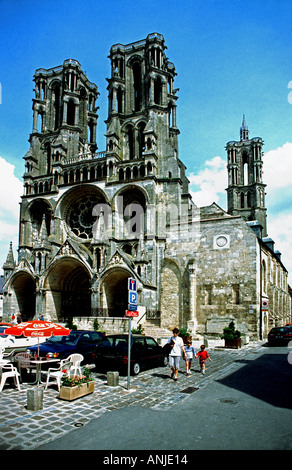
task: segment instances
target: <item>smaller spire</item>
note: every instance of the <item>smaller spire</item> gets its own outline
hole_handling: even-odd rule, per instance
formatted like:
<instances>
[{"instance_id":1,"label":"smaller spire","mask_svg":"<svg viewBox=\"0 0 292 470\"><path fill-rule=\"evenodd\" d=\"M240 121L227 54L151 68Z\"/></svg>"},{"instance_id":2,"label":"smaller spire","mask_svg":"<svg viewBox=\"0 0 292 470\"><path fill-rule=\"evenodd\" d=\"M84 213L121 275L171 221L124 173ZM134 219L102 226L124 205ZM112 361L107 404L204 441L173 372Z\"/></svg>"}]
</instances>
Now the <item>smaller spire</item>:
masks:
<instances>
[{"instance_id":1,"label":"smaller spire","mask_svg":"<svg viewBox=\"0 0 292 470\"><path fill-rule=\"evenodd\" d=\"M46 227L46 223L45 214L43 214L43 218L42 221L38 238L39 243L42 245L47 240L48 236L47 228Z\"/></svg>"},{"instance_id":2,"label":"smaller spire","mask_svg":"<svg viewBox=\"0 0 292 470\"><path fill-rule=\"evenodd\" d=\"M93 231L92 235L93 235L91 244L93 245L104 244L108 244L107 228L106 227L104 216L104 211L105 210L101 209L99 214L98 219L93 226Z\"/></svg>"},{"instance_id":3,"label":"smaller spire","mask_svg":"<svg viewBox=\"0 0 292 470\"><path fill-rule=\"evenodd\" d=\"M144 238L143 232L141 231L140 233L138 245L137 250L136 260L139 262L148 262L148 260L147 253L145 249Z\"/></svg>"},{"instance_id":4,"label":"smaller spire","mask_svg":"<svg viewBox=\"0 0 292 470\"><path fill-rule=\"evenodd\" d=\"M10 246L6 261L3 266L3 269L6 270L10 269L10 270L15 268L15 264L14 257L13 253L12 242L10 242Z\"/></svg>"},{"instance_id":5,"label":"smaller spire","mask_svg":"<svg viewBox=\"0 0 292 470\"><path fill-rule=\"evenodd\" d=\"M240 140L248 140L248 132L249 134L248 128L246 124L245 118L245 114L243 114L243 120L242 125L240 129Z\"/></svg>"}]
</instances>

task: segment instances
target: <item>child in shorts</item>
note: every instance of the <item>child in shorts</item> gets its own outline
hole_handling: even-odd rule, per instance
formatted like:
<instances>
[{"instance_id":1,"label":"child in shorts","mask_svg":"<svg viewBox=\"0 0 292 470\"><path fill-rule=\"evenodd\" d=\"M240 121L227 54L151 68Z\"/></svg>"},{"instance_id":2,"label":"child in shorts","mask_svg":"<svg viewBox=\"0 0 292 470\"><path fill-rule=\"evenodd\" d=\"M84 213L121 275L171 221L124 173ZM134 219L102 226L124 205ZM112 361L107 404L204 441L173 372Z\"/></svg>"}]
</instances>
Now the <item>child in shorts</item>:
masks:
<instances>
[{"instance_id":1,"label":"child in shorts","mask_svg":"<svg viewBox=\"0 0 292 470\"><path fill-rule=\"evenodd\" d=\"M187 340L187 344L186 344L184 349L185 349L186 356L185 360L186 364L186 373L189 377L191 374L191 366L192 360L195 354L195 350L193 346L192 347L192 342L191 340Z\"/></svg>"},{"instance_id":2,"label":"child in shorts","mask_svg":"<svg viewBox=\"0 0 292 470\"><path fill-rule=\"evenodd\" d=\"M205 345L201 345L201 349L200 350L195 357L198 358L199 356L200 368L202 373L205 374L205 366L207 358L211 361L211 357L210 359L208 352L205 349Z\"/></svg>"}]
</instances>

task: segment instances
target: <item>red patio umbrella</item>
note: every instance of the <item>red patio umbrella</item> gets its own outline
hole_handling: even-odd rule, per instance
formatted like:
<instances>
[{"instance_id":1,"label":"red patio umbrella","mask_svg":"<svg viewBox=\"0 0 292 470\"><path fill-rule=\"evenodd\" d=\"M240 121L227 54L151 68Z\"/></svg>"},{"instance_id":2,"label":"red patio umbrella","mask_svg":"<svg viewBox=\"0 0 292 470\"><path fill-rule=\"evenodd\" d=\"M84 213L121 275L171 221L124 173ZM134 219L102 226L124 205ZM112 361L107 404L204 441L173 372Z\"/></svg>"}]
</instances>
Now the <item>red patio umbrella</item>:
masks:
<instances>
[{"instance_id":1,"label":"red patio umbrella","mask_svg":"<svg viewBox=\"0 0 292 470\"><path fill-rule=\"evenodd\" d=\"M23 335L26 337L38 337L36 338L44 337L69 335L71 330L64 327L58 324L51 322L39 320L33 320L31 321L23 322L11 327L5 330L5 334L10 335L18 336ZM39 355L39 340L38 342L38 357Z\"/></svg>"}]
</instances>

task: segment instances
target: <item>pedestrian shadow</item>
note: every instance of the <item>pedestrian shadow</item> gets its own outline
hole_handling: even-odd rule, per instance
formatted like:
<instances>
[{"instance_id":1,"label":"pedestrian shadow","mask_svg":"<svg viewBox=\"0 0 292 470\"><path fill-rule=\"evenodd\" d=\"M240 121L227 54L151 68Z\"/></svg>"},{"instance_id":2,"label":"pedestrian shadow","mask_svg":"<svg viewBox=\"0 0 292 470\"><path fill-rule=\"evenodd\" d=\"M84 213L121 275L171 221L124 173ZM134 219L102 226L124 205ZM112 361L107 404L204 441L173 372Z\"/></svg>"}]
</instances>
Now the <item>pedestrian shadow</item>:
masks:
<instances>
[{"instance_id":1,"label":"pedestrian shadow","mask_svg":"<svg viewBox=\"0 0 292 470\"><path fill-rule=\"evenodd\" d=\"M256 359L248 361L242 360L236 361L245 364L235 372L217 381L225 386L238 390L253 397L266 402L274 406L283 408L292 409L291 391L292 389L292 365L288 363L287 355L283 354L265 354Z\"/></svg>"},{"instance_id":2,"label":"pedestrian shadow","mask_svg":"<svg viewBox=\"0 0 292 470\"><path fill-rule=\"evenodd\" d=\"M162 378L163 379L167 379L171 378L170 375L171 374L158 373L154 373L150 375L152 375L152 377Z\"/></svg>"}]
</instances>

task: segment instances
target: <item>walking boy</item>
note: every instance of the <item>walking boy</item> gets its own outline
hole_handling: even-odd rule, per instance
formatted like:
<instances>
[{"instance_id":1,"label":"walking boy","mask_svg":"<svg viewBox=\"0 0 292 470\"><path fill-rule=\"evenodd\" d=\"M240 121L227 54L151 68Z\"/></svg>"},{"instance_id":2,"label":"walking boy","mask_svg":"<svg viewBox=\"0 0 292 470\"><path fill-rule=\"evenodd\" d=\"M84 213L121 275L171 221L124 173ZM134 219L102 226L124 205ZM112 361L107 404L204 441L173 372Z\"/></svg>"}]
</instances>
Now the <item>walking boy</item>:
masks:
<instances>
[{"instance_id":1,"label":"walking boy","mask_svg":"<svg viewBox=\"0 0 292 470\"><path fill-rule=\"evenodd\" d=\"M205 374L205 366L207 358L211 361L211 357L210 359L208 352L205 349L205 345L201 345L201 349L200 350L195 357L198 358L199 356L200 368L202 373Z\"/></svg>"}]
</instances>

